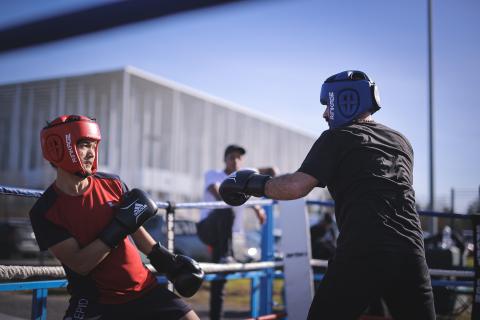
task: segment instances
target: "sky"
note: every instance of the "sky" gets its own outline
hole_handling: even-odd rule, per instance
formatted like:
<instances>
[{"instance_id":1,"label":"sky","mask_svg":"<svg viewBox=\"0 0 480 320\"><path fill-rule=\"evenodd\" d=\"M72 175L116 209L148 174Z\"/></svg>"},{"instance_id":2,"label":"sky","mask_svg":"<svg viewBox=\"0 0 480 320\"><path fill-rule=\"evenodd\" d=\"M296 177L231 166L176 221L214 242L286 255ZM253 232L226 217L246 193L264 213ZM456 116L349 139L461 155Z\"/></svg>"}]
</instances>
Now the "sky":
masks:
<instances>
[{"instance_id":1,"label":"sky","mask_svg":"<svg viewBox=\"0 0 480 320\"><path fill-rule=\"evenodd\" d=\"M130 65L232 102L309 133L315 138L328 128L322 117L323 109L319 102L319 93L323 81L332 74L351 69L363 70L375 81L380 91L382 109L374 115L375 120L402 132L411 142L415 152L414 183L418 204L426 207L429 196L428 93L427 0L386 1L382 0L278 0L242 2L171 16L51 43L0 54L0 84L116 69ZM476 0L432 0L433 42L434 162L436 208L450 207L450 190L455 189L455 212L464 212L470 202L479 197L480 173L477 162L480 157L480 117L478 79L480 71L480 2ZM91 6L102 4L109 1L74 0L38 1L34 0L0 1L0 28Z\"/></svg>"}]
</instances>

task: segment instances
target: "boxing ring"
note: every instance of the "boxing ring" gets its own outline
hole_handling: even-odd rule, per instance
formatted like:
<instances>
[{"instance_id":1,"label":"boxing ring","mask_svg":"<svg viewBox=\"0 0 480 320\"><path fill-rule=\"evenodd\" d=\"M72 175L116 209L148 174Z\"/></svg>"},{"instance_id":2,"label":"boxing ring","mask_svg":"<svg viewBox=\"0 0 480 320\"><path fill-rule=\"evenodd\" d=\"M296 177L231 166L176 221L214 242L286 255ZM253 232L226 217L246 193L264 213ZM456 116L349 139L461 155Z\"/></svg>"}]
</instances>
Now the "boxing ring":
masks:
<instances>
[{"instance_id":1,"label":"boxing ring","mask_svg":"<svg viewBox=\"0 0 480 320\"><path fill-rule=\"evenodd\" d=\"M327 267L327 261L311 259L309 243L305 244L307 249L299 248L298 242L288 243L284 229L282 247L285 256L283 261L274 261L274 207L278 206L281 212L289 209L280 203L270 200L247 201L247 206L262 205L265 209L267 216L266 223L262 226L261 249L261 262L224 264L199 263L205 272L205 281L246 279L250 279L250 307L251 317L259 319L265 315L271 315L273 310L273 279L284 279L286 298L285 314L278 314L267 319L285 318L296 319L295 315L301 312L305 313L304 306L298 306L298 301L291 301L292 298L300 298L309 305L311 301L300 291L302 290L312 297L313 293L313 280L320 280L324 275L320 273L312 274L312 267ZM0 291L32 291L31 319L46 319L48 290L55 288L64 288L68 285L62 266L20 266L0 265ZM460 270L448 269L430 269L433 287L455 287L468 288L467 292L473 293L471 320L480 317L480 295L478 288L480 281L480 251L480 216L428 211L420 211L419 215L444 218L471 220L474 238L474 267ZM175 215L178 210L206 208L224 208L229 206L222 202L207 202L187 203L157 202L159 209L165 210L167 231L167 248L173 252L175 237ZM15 196L39 198L44 191L38 190L26 189L0 185L0 194ZM333 202L314 201L299 202L304 208L311 205L324 206L333 206ZM308 224L308 219L304 221L297 215L295 222L285 228L296 228L298 234L299 221L301 228ZM311 282L302 289L291 285L293 279L295 283ZM301 273L302 263L309 265L309 274ZM159 282L167 283L166 277L158 276ZM304 281L298 282L298 277L302 277ZM151 265L146 266L155 272ZM293 214L284 214L284 216L293 216Z\"/></svg>"}]
</instances>

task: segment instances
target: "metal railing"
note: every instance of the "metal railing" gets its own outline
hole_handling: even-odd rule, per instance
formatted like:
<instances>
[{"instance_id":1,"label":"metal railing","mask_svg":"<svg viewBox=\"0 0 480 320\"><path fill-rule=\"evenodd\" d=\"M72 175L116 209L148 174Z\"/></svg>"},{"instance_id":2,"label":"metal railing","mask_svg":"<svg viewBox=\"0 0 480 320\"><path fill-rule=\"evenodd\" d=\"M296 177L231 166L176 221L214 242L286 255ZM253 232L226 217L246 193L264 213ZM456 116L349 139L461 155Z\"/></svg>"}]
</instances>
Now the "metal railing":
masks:
<instances>
[{"instance_id":1,"label":"metal railing","mask_svg":"<svg viewBox=\"0 0 480 320\"><path fill-rule=\"evenodd\" d=\"M272 313L273 301L273 280L284 278L281 269L284 263L274 260L273 215L273 207L277 202L270 200L249 200L246 206L260 205L264 206L267 216L266 222L262 228L261 250L262 254L261 262L254 263L221 265L209 263L199 263L206 273L205 281L247 279L251 279L250 310L253 318ZM474 298L477 294L477 279L479 278L477 249L478 245L478 235L476 231L480 231L479 216L454 213L445 213L429 211L419 211L420 215L436 217L460 219L467 219L472 221L475 239L474 244L475 259L473 268L462 270L452 270L430 269L431 276L450 277L446 279L431 280L433 286L452 286L473 287ZM46 319L46 306L48 294L48 289L67 287L67 279L24 282L18 282L0 283L0 291L11 291L32 290L32 304L31 319ZM230 207L223 202L174 203L168 202L157 202L158 208L166 210L167 236L167 245L169 250L173 251L175 234L174 235L175 215L177 210L200 208L223 208ZM26 279L32 276L65 277L61 267L6 266L0 266L0 280L11 280ZM0 185L0 194L39 198L44 191L4 186ZM333 201L307 201L307 205L334 206ZM321 260L311 260L312 267L327 267L327 261ZM474 303L472 318L479 312L479 305ZM324 275L316 273L314 277L315 280L320 280ZM168 282L165 277L159 276L158 280L162 283ZM153 267L146 265L154 272ZM458 276L462 280L455 280Z\"/></svg>"}]
</instances>

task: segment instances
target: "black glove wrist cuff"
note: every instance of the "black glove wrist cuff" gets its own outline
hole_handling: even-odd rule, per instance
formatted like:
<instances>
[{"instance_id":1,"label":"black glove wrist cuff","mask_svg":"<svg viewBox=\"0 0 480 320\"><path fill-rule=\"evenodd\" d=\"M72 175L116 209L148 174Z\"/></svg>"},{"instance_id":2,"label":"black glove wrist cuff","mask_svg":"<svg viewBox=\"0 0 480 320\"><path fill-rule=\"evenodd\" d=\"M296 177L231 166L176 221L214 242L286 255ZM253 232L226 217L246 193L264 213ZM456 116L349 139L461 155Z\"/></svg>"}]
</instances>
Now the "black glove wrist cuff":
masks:
<instances>
[{"instance_id":1,"label":"black glove wrist cuff","mask_svg":"<svg viewBox=\"0 0 480 320\"><path fill-rule=\"evenodd\" d=\"M114 221L102 231L98 238L108 246L113 249L117 247L128 234L124 228Z\"/></svg>"},{"instance_id":2,"label":"black glove wrist cuff","mask_svg":"<svg viewBox=\"0 0 480 320\"><path fill-rule=\"evenodd\" d=\"M264 197L265 195L265 186L266 184L272 177L268 175L264 175L258 174L251 178L248 183L248 188L247 193L248 193L256 197Z\"/></svg>"},{"instance_id":3,"label":"black glove wrist cuff","mask_svg":"<svg viewBox=\"0 0 480 320\"><path fill-rule=\"evenodd\" d=\"M171 273L174 268L176 255L170 252L164 247L160 243L156 243L147 257L158 272L163 273Z\"/></svg>"}]
</instances>

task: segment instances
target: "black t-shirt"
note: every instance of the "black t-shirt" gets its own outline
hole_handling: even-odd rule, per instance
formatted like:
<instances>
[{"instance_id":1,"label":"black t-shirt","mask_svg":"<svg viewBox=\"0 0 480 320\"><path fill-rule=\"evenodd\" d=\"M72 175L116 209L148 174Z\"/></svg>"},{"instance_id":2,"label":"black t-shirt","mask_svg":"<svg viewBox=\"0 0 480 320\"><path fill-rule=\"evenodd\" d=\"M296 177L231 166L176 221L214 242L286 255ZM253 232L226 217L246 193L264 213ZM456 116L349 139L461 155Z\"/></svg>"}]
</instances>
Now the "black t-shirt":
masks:
<instances>
[{"instance_id":1,"label":"black t-shirt","mask_svg":"<svg viewBox=\"0 0 480 320\"><path fill-rule=\"evenodd\" d=\"M374 251L389 251L424 254L422 232L418 215L416 211L414 191L412 187L413 153L411 145L403 135L383 125L372 122L360 123L325 131L316 141L298 171L308 174L319 180L319 187L327 186L335 202L335 213L340 233L337 244L337 254L361 254Z\"/></svg>"}]
</instances>

